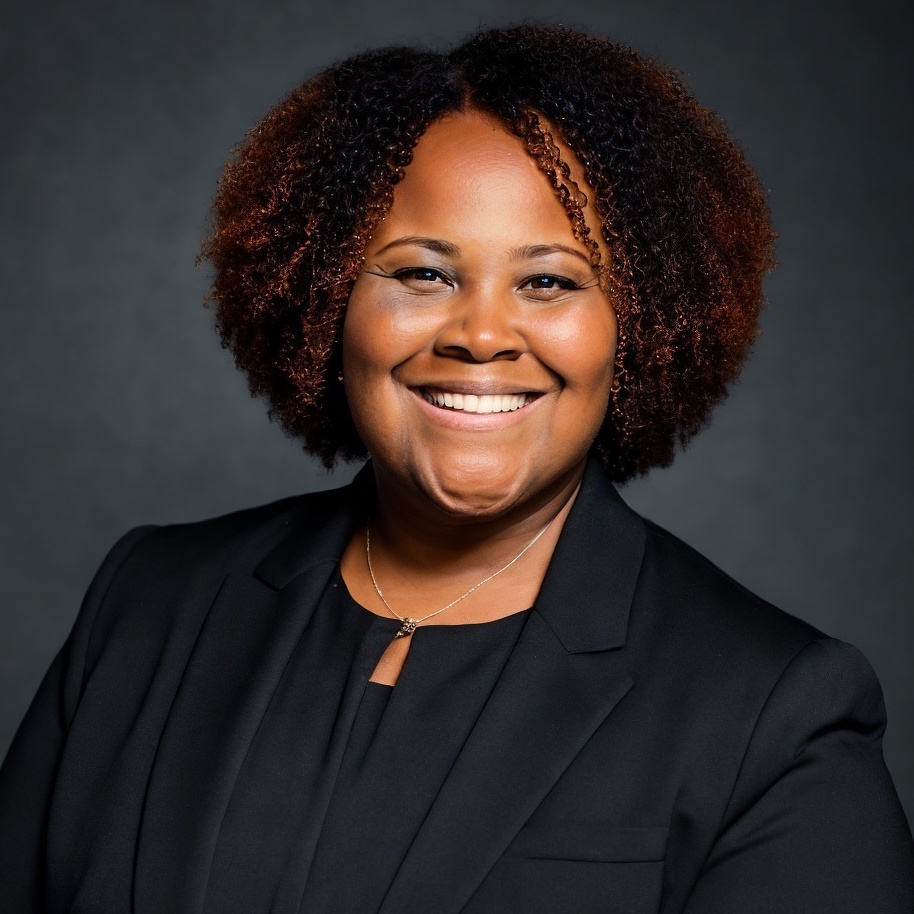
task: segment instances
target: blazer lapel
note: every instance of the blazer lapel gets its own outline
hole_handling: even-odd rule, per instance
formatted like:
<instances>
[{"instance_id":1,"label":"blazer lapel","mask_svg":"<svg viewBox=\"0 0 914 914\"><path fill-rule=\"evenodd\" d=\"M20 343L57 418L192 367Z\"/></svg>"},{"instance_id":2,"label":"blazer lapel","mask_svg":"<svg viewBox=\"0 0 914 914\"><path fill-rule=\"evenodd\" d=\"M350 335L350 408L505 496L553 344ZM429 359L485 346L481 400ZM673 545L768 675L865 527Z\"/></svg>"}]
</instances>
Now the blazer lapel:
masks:
<instances>
[{"instance_id":1,"label":"blazer lapel","mask_svg":"<svg viewBox=\"0 0 914 914\"><path fill-rule=\"evenodd\" d=\"M202 911L210 867L223 816L240 769L285 666L326 587L354 523L361 499L332 492L309 501L312 510L291 516L279 541L251 574L228 574L205 617L164 727L151 774L138 843L135 888L137 914ZM155 899L155 911L143 907L142 899Z\"/></svg>"},{"instance_id":2,"label":"blazer lapel","mask_svg":"<svg viewBox=\"0 0 914 914\"><path fill-rule=\"evenodd\" d=\"M540 616L532 615L492 696L447 779L381 907L381 914L449 914L460 911L550 788L633 683L616 657L608 658L601 654L569 654L556 646L555 638Z\"/></svg>"},{"instance_id":3,"label":"blazer lapel","mask_svg":"<svg viewBox=\"0 0 914 914\"><path fill-rule=\"evenodd\" d=\"M381 909L381 914L452 914L461 910L531 814L581 749L632 686L623 651L629 611L643 557L645 533L642 521L626 507L594 461L589 464L578 498L564 528L534 610L491 697L453 767L395 879Z\"/></svg>"}]
</instances>

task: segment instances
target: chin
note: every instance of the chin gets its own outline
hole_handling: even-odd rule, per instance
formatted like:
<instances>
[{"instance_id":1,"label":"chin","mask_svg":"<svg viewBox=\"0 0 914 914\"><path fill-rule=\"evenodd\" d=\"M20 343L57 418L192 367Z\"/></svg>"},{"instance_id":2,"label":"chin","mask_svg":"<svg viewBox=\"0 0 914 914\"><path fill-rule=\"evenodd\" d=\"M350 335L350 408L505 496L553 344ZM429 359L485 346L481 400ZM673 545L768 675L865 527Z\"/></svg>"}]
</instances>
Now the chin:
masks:
<instances>
[{"instance_id":1,"label":"chin","mask_svg":"<svg viewBox=\"0 0 914 914\"><path fill-rule=\"evenodd\" d=\"M523 486L521 481L526 475L525 470L514 461L494 459L490 456L434 462L429 462L415 469L420 486L431 499L447 513L459 515L491 516L507 510L523 498Z\"/></svg>"},{"instance_id":2,"label":"chin","mask_svg":"<svg viewBox=\"0 0 914 914\"><path fill-rule=\"evenodd\" d=\"M525 503L537 500L536 495L552 490L557 482L545 468L538 470L515 459L500 459L487 454L485 458L452 460L416 468L416 479L423 492L439 509L452 516L459 517L494 518L505 514Z\"/></svg>"}]
</instances>

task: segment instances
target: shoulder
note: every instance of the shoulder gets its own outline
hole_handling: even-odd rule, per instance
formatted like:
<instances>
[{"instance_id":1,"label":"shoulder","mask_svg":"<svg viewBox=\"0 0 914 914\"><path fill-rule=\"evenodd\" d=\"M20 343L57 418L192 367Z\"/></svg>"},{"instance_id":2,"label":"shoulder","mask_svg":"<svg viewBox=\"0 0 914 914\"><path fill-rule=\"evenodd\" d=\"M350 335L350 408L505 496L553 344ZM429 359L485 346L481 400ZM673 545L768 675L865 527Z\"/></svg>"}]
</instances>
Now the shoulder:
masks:
<instances>
[{"instance_id":1,"label":"shoulder","mask_svg":"<svg viewBox=\"0 0 914 914\"><path fill-rule=\"evenodd\" d=\"M700 693L705 686L704 703L713 692L722 704L751 699L757 719L789 720L790 714L859 715L880 732L885 717L878 677L864 656L855 647L825 634L815 626L779 608L744 587L692 547L653 522L636 515L645 528L645 547L629 620L630 648L641 658L663 668L663 675L692 683L691 693ZM791 732L802 732L802 726L787 725ZM668 663L656 664L657 658L668 658Z\"/></svg>"},{"instance_id":2,"label":"shoulder","mask_svg":"<svg viewBox=\"0 0 914 914\"><path fill-rule=\"evenodd\" d=\"M102 566L102 570L111 573L110 565L115 564L122 572L129 568L132 573L159 572L167 565L172 577L204 573L208 567L217 572L251 573L266 556L301 529L319 530L346 501L349 487L304 494L194 522L142 527L130 532L112 549Z\"/></svg>"},{"instance_id":3,"label":"shoulder","mask_svg":"<svg viewBox=\"0 0 914 914\"><path fill-rule=\"evenodd\" d=\"M189 556L195 560L234 564L238 562L249 565L256 562L287 537L292 529L303 522L312 525L319 525L333 514L345 500L348 487L304 494L194 522L168 525L152 528L142 544L150 557L158 552Z\"/></svg>"},{"instance_id":4,"label":"shoulder","mask_svg":"<svg viewBox=\"0 0 914 914\"><path fill-rule=\"evenodd\" d=\"M254 576L276 556L290 555L295 565L305 568L309 559L323 550L329 555L339 551L340 530L347 525L351 503L349 487L306 494L196 522L138 528L127 533L110 551L94 578L82 606L72 637L77 654L84 655L89 666L116 637L144 638L151 646L186 631L188 635L197 629L228 575Z\"/></svg>"},{"instance_id":5,"label":"shoulder","mask_svg":"<svg viewBox=\"0 0 914 914\"><path fill-rule=\"evenodd\" d=\"M767 665L772 671L779 670L810 642L826 639L826 635L811 624L775 606L736 581L699 552L669 532L650 521L642 519L645 530L645 546L632 622L645 628L653 640L676 642L684 655L703 665L713 664L714 657L728 657L730 664L747 663L748 669L758 671Z\"/></svg>"},{"instance_id":6,"label":"shoulder","mask_svg":"<svg viewBox=\"0 0 914 914\"><path fill-rule=\"evenodd\" d=\"M740 585L705 557L662 528L644 520L646 535L644 556L630 616L628 650L644 684L654 695L666 695L690 740L700 747L700 766L717 756L728 757L727 766L732 772L751 745L778 747L785 757L776 759L768 753L758 771L781 771L809 735L832 725L866 735L867 744L877 746L886 722L881 689L872 667L855 647L828 636L809 623L782 610Z\"/></svg>"}]
</instances>

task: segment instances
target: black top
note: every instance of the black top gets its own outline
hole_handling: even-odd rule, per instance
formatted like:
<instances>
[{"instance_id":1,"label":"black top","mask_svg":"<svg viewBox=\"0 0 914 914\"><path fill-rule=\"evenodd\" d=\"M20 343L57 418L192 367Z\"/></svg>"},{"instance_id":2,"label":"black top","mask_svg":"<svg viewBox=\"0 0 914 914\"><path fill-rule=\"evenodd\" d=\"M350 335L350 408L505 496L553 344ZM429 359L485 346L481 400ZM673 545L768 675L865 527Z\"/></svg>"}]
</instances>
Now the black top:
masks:
<instances>
[{"instance_id":1,"label":"black top","mask_svg":"<svg viewBox=\"0 0 914 914\"><path fill-rule=\"evenodd\" d=\"M337 570L303 633L274 693L236 783L220 833L206 897L206 912L269 912L276 901L293 910L297 892L302 912L370 912L377 911L434 799L487 700L529 615L529 610L487 624L422 626L413 634L409 654L395 688L367 680L400 625L396 620L369 613L351 598ZM334 673L349 668L347 679Z\"/></svg>"}]
</instances>

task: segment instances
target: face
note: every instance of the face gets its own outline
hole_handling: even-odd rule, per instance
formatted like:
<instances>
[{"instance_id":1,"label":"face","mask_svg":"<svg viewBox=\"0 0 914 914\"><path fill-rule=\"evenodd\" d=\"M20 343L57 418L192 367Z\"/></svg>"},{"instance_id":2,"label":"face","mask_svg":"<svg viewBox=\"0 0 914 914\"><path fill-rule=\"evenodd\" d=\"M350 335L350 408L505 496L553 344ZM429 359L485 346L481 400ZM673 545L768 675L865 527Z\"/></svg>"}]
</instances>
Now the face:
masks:
<instances>
[{"instance_id":1,"label":"face","mask_svg":"<svg viewBox=\"0 0 914 914\"><path fill-rule=\"evenodd\" d=\"M432 124L417 144L414 157L394 192L392 207L367 246L365 266L352 291L344 324L343 363L347 398L357 430L372 457L379 485L457 517L498 517L543 499L544 494L576 481L607 410L613 371L617 326L612 306L548 179L528 155L521 141L496 122L477 113L450 115ZM562 153L583 189L580 169L569 150ZM593 238L601 238L595 213L584 212Z\"/></svg>"}]
</instances>

